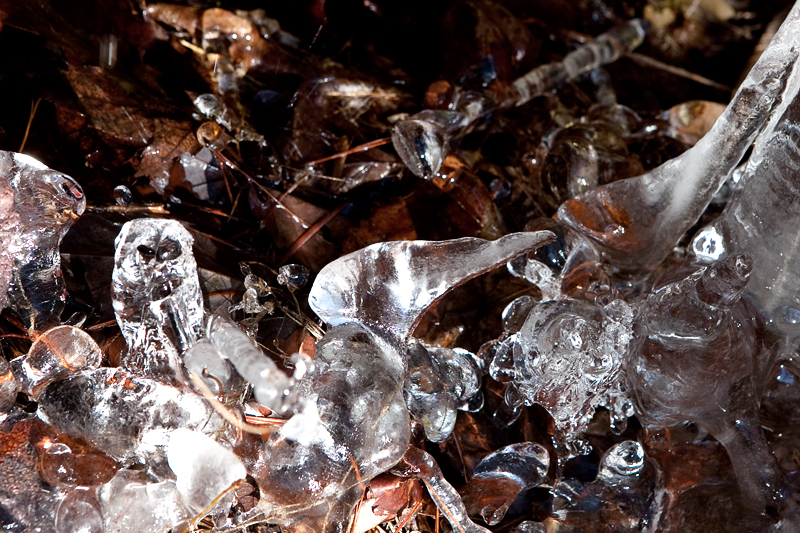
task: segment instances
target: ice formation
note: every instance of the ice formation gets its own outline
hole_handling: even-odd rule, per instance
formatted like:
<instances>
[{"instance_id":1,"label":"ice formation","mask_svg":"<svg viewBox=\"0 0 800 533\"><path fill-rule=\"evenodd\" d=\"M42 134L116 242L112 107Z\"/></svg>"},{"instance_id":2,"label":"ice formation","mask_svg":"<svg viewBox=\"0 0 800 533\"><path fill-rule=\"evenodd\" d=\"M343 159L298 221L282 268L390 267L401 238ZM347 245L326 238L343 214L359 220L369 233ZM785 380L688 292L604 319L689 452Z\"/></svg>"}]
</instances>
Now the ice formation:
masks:
<instances>
[{"instance_id":1,"label":"ice formation","mask_svg":"<svg viewBox=\"0 0 800 533\"><path fill-rule=\"evenodd\" d=\"M183 505L195 515L203 514L238 482L246 477L246 470L240 459L231 451L225 448L212 438L200 432L183 428L179 428L170 433L167 453L168 463L177 478L175 483Z\"/></svg>"},{"instance_id":2,"label":"ice formation","mask_svg":"<svg viewBox=\"0 0 800 533\"><path fill-rule=\"evenodd\" d=\"M51 169L35 159L23 154L0 151L0 309L11 307L20 315L29 331L46 329L58 325L65 305L65 288L60 269L59 244L71 225L84 211L86 202L82 189L71 177Z\"/></svg>"},{"instance_id":3,"label":"ice formation","mask_svg":"<svg viewBox=\"0 0 800 533\"><path fill-rule=\"evenodd\" d=\"M80 186L24 155L0 152L0 284L0 307L10 306L23 318L34 345L10 364L0 356L0 473L7 482L0 489L0 514L5 522L38 530L135 533L209 527L229 531L246 526L236 520L276 523L288 532L350 532L355 513L377 475L396 476L425 487L454 532L487 533L472 517L494 527L533 491L550 494L549 524L523 520L514 531L529 533L561 528L567 531L659 531L668 521L664 514L682 498L719 499L731 492L706 472L668 478L653 454L703 447L729 457L744 504L767 530L793 531L799 527L796 480L782 472L797 449L793 425L770 424L770 414L796 404L799 372L794 361L800 321L797 256L797 105L800 2L712 129L683 155L639 177L602 185L624 173L626 138L641 118L607 96L576 124L553 134L542 176L559 208L558 218L531 220L528 231L490 240L380 242L337 259L322 269L310 290L309 305L329 327L313 354L286 357L295 372L287 375L257 344L259 321L275 309L269 286L245 267L245 294L240 304L205 314L190 233L175 220L139 219L126 223L118 237L113 277L113 306L128 347L120 368L101 368L103 351L85 330L59 323L65 300L57 253L61 238L85 205ZM448 110L425 110L395 125L394 146L413 174L435 176L452 144L491 112L517 105L590 71L600 93L609 88L599 68L642 42L642 22L634 20L517 80L495 101L488 95L457 92ZM412 337L424 312L455 287L507 262L513 275L541 288L541 298L525 294L504 309L502 336L477 353L427 344ZM487 416L494 428L510 426L531 403L541 405L554 419L542 441L535 435L464 460L458 449L466 485L456 492L422 441L437 443L444 454L459 420L483 409L485 391L497 392L504 416ZM751 156L731 185L736 192L721 216L696 236L685 263L663 263L755 141ZM264 142L217 95L202 95L195 100L196 108L243 141ZM295 297L312 276L301 264L288 264L277 270L279 289ZM184 153L179 160L190 182L206 176L207 160ZM565 475L588 464L589 439L602 455L596 474ZM18 392L36 403L36 417L17 406ZM229 33L207 21L202 32L212 40ZM633 411L645 429L624 431ZM120 206L130 205L130 191L117 188ZM227 311L245 312L239 325Z\"/></svg>"},{"instance_id":4,"label":"ice formation","mask_svg":"<svg viewBox=\"0 0 800 533\"><path fill-rule=\"evenodd\" d=\"M578 434L583 432L598 406L607 406L608 396L623 378L622 369L633 335L633 310L624 300L615 300L603 307L570 299L539 303L530 309L518 333L505 341L509 346L496 355L492 363L493 376L500 381L510 381L515 391L505 397L515 407L523 401L543 405L554 418L558 432L557 439L565 457L583 451ZM616 413L612 408L612 417L625 418L632 413ZM506 376L501 375L505 368Z\"/></svg>"},{"instance_id":5,"label":"ice formation","mask_svg":"<svg viewBox=\"0 0 800 533\"><path fill-rule=\"evenodd\" d=\"M285 441L275 442L266 461L267 471L258 478L264 494L270 495L270 487L282 487L284 495L294 494L294 501L314 501L301 509L308 524L309 516L320 516L316 531L344 528L362 491L361 483L394 466L407 451L410 441L409 413L403 395L405 376L413 357L408 358L406 352L416 349L408 344L409 337L424 311L453 287L506 262L547 242L552 236L547 231L527 234L513 234L494 242L468 238L439 243L413 242L396 242L374 245L345 256L326 266L319 274L310 292L309 301L316 313L334 327L317 346L315 361L316 370L308 380L301 381L300 388L316 403L322 422L330 436L309 449L298 448ZM451 521L469 531L484 531L468 519L458 494L444 479L432 459L427 454L417 457L428 470L435 467L425 484L444 499L443 511ZM447 365L442 365L439 391L443 400L450 397L445 388ZM337 484L315 496L308 493L309 487L328 487L332 482ZM473 380L462 376L462 391L466 390ZM326 480L317 479L321 472L326 472ZM435 410L438 402L432 401L428 405ZM429 426L442 430L442 423Z\"/></svg>"},{"instance_id":6,"label":"ice formation","mask_svg":"<svg viewBox=\"0 0 800 533\"><path fill-rule=\"evenodd\" d=\"M101 450L127 464L137 458L156 456L163 464L170 431L180 428L194 429L210 434L222 431L224 422L220 415L199 395L149 379L136 377L121 369L100 368L85 371L50 384L43 390L39 399L38 416L66 434L89 441Z\"/></svg>"},{"instance_id":7,"label":"ice formation","mask_svg":"<svg viewBox=\"0 0 800 533\"><path fill-rule=\"evenodd\" d=\"M40 393L44 386L56 379L86 369L99 367L102 359L102 352L100 348L90 335L74 326L65 325L53 328L40 335L33 344L26 355L12 361L12 365L19 380L23 391L33 399L38 399Z\"/></svg>"},{"instance_id":8,"label":"ice formation","mask_svg":"<svg viewBox=\"0 0 800 533\"><path fill-rule=\"evenodd\" d=\"M560 517L564 525L579 531L592 531L596 521L596 513L615 516L616 531L629 532L658 532L662 526L660 522L665 495L661 483L661 474L654 462L646 457L642 445L635 441L624 441L609 448L602 458L596 480L586 484L574 479L558 482L553 489L555 514Z\"/></svg>"},{"instance_id":9,"label":"ice formation","mask_svg":"<svg viewBox=\"0 0 800 533\"><path fill-rule=\"evenodd\" d=\"M192 250L193 236L176 220L136 219L125 224L117 237L112 290L114 308L120 328L129 348L122 365L135 373L168 381L176 384L182 382L183 376L180 356L200 335L204 322L203 300Z\"/></svg>"},{"instance_id":10,"label":"ice formation","mask_svg":"<svg viewBox=\"0 0 800 533\"><path fill-rule=\"evenodd\" d=\"M566 201L559 209L558 218L592 241L609 265L623 272L643 268L653 268L664 260L683 235L700 217L716 192L734 170L770 117L777 115L795 99L798 87L796 68L800 38L795 28L800 22L800 5L795 5L782 26L739 88L732 101L708 133L693 147L678 157L643 175L611 183Z\"/></svg>"}]
</instances>

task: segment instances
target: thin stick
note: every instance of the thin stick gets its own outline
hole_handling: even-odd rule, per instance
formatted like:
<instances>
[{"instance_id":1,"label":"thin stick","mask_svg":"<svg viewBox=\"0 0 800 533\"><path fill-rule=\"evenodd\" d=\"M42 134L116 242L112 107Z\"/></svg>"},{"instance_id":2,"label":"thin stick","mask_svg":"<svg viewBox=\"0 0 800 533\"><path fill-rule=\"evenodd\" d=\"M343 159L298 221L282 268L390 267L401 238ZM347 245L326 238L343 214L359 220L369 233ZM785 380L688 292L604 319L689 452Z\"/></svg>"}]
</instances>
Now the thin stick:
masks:
<instances>
[{"instance_id":1,"label":"thin stick","mask_svg":"<svg viewBox=\"0 0 800 533\"><path fill-rule=\"evenodd\" d=\"M356 153L364 151L391 143L392 141L391 137L387 137L374 140L357 146L345 151L326 157L306 163L307 166L312 166L321 163L341 158Z\"/></svg>"},{"instance_id":2,"label":"thin stick","mask_svg":"<svg viewBox=\"0 0 800 533\"><path fill-rule=\"evenodd\" d=\"M629 52L627 56L639 65L659 69L684 78L694 81L698 83L724 91L731 92L733 88L697 74L691 72L682 68L671 65L642 54L633 52Z\"/></svg>"},{"instance_id":3,"label":"thin stick","mask_svg":"<svg viewBox=\"0 0 800 533\"><path fill-rule=\"evenodd\" d=\"M422 506L422 501L417 501L411 509L408 515L396 526L395 531L398 531L404 527L416 514Z\"/></svg>"},{"instance_id":4,"label":"thin stick","mask_svg":"<svg viewBox=\"0 0 800 533\"><path fill-rule=\"evenodd\" d=\"M289 258L295 254L309 240L323 227L326 225L342 211L350 203L344 203L323 217L308 229L304 234L299 237L286 253L279 261L282 265Z\"/></svg>"},{"instance_id":5,"label":"thin stick","mask_svg":"<svg viewBox=\"0 0 800 533\"><path fill-rule=\"evenodd\" d=\"M22 153L24 149L31 127L33 120L39 105L41 101L41 98L38 98L35 103L31 102L31 111L25 132L21 145L20 144L19 152Z\"/></svg>"},{"instance_id":6,"label":"thin stick","mask_svg":"<svg viewBox=\"0 0 800 533\"><path fill-rule=\"evenodd\" d=\"M270 426L266 427L260 427L252 425L242 421L231 411L219 401L200 377L193 373L189 373L190 379L195 387L200 391L203 396L222 417L232 425L238 429L245 432L261 435L267 435L274 432L275 428Z\"/></svg>"}]
</instances>

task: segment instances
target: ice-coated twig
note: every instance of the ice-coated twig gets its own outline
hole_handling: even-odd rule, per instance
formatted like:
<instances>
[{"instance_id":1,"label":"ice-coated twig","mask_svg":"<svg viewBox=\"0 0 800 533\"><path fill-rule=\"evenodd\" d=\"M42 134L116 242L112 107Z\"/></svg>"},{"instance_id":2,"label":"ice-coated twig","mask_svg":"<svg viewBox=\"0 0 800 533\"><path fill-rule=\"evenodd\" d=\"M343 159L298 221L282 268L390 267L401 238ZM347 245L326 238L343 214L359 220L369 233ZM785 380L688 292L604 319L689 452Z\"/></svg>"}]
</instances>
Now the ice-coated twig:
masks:
<instances>
[{"instance_id":1,"label":"ice-coated twig","mask_svg":"<svg viewBox=\"0 0 800 533\"><path fill-rule=\"evenodd\" d=\"M623 271L654 267L666 257L681 237L700 217L716 192L738 164L775 109L780 110L795 98L800 87L800 77L796 65L800 44L800 3L797 3L724 112L711 129L696 145L678 157L643 175L605 185L565 202L558 211L558 218L591 240L611 265Z\"/></svg>"},{"instance_id":2,"label":"ice-coated twig","mask_svg":"<svg viewBox=\"0 0 800 533\"><path fill-rule=\"evenodd\" d=\"M634 50L644 41L645 33L641 19L633 19L602 34L592 41L569 53L562 61L545 64L532 70L512 83L499 107L521 106L533 98L544 94L567 82L604 65L614 62L627 52Z\"/></svg>"},{"instance_id":3,"label":"ice-coated twig","mask_svg":"<svg viewBox=\"0 0 800 533\"><path fill-rule=\"evenodd\" d=\"M444 477L438 464L428 453L418 448L411 446L402 460L393 470L394 474L421 480L425 485L434 502L451 525L454 532L463 533L489 533L488 530L476 524L469 518L465 507L460 495Z\"/></svg>"},{"instance_id":4,"label":"ice-coated twig","mask_svg":"<svg viewBox=\"0 0 800 533\"><path fill-rule=\"evenodd\" d=\"M429 177L437 173L444 159L450 143L467 132L483 118L496 111L500 111L525 104L533 98L547 93L564 83L604 65L615 61L625 53L634 49L642 43L645 35L641 19L633 19L599 36L593 41L568 54L562 61L550 63L537 67L515 81L495 99L487 94L464 96L457 92L448 110L425 110L399 122L393 129L392 140L396 151L411 172L420 177Z\"/></svg>"},{"instance_id":5,"label":"ice-coated twig","mask_svg":"<svg viewBox=\"0 0 800 533\"><path fill-rule=\"evenodd\" d=\"M426 309L453 288L553 239L552 232L541 231L528 233L514 233L492 242L474 238L465 238L441 242L417 241L401 241L375 244L342 257L324 267L316 279L309 296L309 305L327 323L334 326L350 322L358 323L398 346L405 344Z\"/></svg>"}]
</instances>

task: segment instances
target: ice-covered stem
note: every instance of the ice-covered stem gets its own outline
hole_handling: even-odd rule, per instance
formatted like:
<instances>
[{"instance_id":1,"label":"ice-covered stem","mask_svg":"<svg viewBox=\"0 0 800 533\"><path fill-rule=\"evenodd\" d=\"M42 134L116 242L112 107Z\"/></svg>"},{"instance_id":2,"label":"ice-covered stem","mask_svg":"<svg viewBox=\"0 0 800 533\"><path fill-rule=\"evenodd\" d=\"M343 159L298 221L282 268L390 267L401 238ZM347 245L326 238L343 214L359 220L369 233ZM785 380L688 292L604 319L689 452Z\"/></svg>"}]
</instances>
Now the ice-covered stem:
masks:
<instances>
[{"instance_id":1,"label":"ice-covered stem","mask_svg":"<svg viewBox=\"0 0 800 533\"><path fill-rule=\"evenodd\" d=\"M795 67L800 45L800 2L794 7L774 38L757 62L722 115L707 134L692 148L680 156L643 175L605 185L565 202L558 211L558 218L593 241L609 264L623 271L654 267L666 257L682 236L699 218L720 186L738 164L777 105L794 99L800 87L800 78Z\"/></svg>"},{"instance_id":2,"label":"ice-covered stem","mask_svg":"<svg viewBox=\"0 0 800 533\"><path fill-rule=\"evenodd\" d=\"M213 317L209 324L207 338L219 354L230 361L243 378L253 384L255 397L258 402L272 410L284 413L289 393L293 386L292 379L279 369L275 363L253 344L252 340L230 319L218 315Z\"/></svg>"},{"instance_id":3,"label":"ice-covered stem","mask_svg":"<svg viewBox=\"0 0 800 533\"><path fill-rule=\"evenodd\" d=\"M641 19L633 19L602 34L592 41L571 52L561 61L539 66L513 82L499 107L521 106L534 98L552 90L564 83L604 65L614 62L626 53L635 49L644 41L645 33Z\"/></svg>"},{"instance_id":4,"label":"ice-covered stem","mask_svg":"<svg viewBox=\"0 0 800 533\"><path fill-rule=\"evenodd\" d=\"M426 309L450 290L477 276L501 265L552 240L554 235L547 231L526 233L514 233L492 242L474 238L465 238L441 242L425 241L406 241L378 243L342 257L324 267L317 277L309 295L309 305L326 323L335 326L345 323L358 323L396 346L404 346Z\"/></svg>"},{"instance_id":5,"label":"ice-covered stem","mask_svg":"<svg viewBox=\"0 0 800 533\"><path fill-rule=\"evenodd\" d=\"M421 480L425 485L434 502L451 525L454 532L463 533L489 533L487 529L479 526L469 519L466 509L459 494L445 479L440 468L433 458L426 452L411 445L401 461L392 471L397 475Z\"/></svg>"},{"instance_id":6,"label":"ice-covered stem","mask_svg":"<svg viewBox=\"0 0 800 533\"><path fill-rule=\"evenodd\" d=\"M447 110L424 110L396 124L392 133L392 140L397 153L411 172L420 177L431 177L439 171L451 141L462 136L483 118L496 111L523 105L533 98L539 96L580 75L616 60L626 52L634 49L642 43L645 33L641 20L635 19L613 29L569 54L561 61L540 66L513 82L497 99L487 92L468 98L457 98L451 102Z\"/></svg>"},{"instance_id":7,"label":"ice-covered stem","mask_svg":"<svg viewBox=\"0 0 800 533\"><path fill-rule=\"evenodd\" d=\"M42 331L58 325L65 305L65 285L61 274L59 248L62 239L72 224L84 211L86 202L82 189L74 179L62 173L50 169L36 159L19 153L0 151L0 310L10 306L20 315L29 331Z\"/></svg>"},{"instance_id":8,"label":"ice-covered stem","mask_svg":"<svg viewBox=\"0 0 800 533\"><path fill-rule=\"evenodd\" d=\"M788 483L764 436L757 407L752 399L754 395L752 382L747 378L731 387L731 404L702 420L701 425L707 430L724 446L733 466L743 499L757 510L771 509L781 512L787 505L787 497L790 491Z\"/></svg>"}]
</instances>

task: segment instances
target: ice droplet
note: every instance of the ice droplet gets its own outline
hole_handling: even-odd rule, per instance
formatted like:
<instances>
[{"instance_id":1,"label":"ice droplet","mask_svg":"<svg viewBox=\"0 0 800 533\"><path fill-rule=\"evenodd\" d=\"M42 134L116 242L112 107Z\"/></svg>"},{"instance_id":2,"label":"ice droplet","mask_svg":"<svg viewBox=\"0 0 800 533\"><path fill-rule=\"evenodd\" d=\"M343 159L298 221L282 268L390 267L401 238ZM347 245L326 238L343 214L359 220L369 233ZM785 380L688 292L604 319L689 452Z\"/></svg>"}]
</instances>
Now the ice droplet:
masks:
<instances>
[{"instance_id":1,"label":"ice droplet","mask_svg":"<svg viewBox=\"0 0 800 533\"><path fill-rule=\"evenodd\" d=\"M602 458L597 478L610 485L615 486L625 482L633 476L638 476L644 467L645 454L641 444L635 441L625 441L610 448Z\"/></svg>"},{"instance_id":2,"label":"ice droplet","mask_svg":"<svg viewBox=\"0 0 800 533\"><path fill-rule=\"evenodd\" d=\"M278 283L286 286L291 290L297 290L303 287L308 281L310 274L308 270L305 266L298 264L291 264L280 267L277 278Z\"/></svg>"},{"instance_id":3,"label":"ice droplet","mask_svg":"<svg viewBox=\"0 0 800 533\"><path fill-rule=\"evenodd\" d=\"M125 207L132 205L133 197L131 191L125 185L120 185L114 188L113 194L114 198L118 205Z\"/></svg>"},{"instance_id":4,"label":"ice droplet","mask_svg":"<svg viewBox=\"0 0 800 533\"><path fill-rule=\"evenodd\" d=\"M93 490L84 488L76 488L70 492L60 504L57 510L55 523L56 533L103 533L103 520L98 500Z\"/></svg>"}]
</instances>

